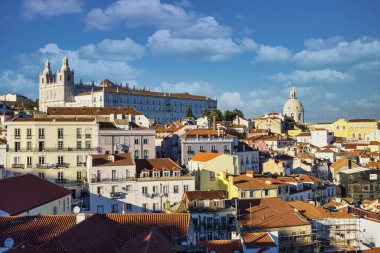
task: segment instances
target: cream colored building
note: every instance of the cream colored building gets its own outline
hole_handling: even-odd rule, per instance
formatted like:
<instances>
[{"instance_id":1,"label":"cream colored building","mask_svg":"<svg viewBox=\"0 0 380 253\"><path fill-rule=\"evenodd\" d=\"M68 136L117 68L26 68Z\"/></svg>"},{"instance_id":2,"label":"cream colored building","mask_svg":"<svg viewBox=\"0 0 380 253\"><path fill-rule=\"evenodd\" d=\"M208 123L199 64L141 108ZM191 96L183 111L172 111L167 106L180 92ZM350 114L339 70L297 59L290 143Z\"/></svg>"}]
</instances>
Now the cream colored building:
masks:
<instances>
[{"instance_id":1,"label":"cream colored building","mask_svg":"<svg viewBox=\"0 0 380 253\"><path fill-rule=\"evenodd\" d=\"M304 122L304 108L300 100L298 100L296 96L296 92L294 88L292 88L290 92L290 96L286 103L284 104L283 111L283 115L287 116L293 119L296 123L300 123L303 124Z\"/></svg>"},{"instance_id":2,"label":"cream colored building","mask_svg":"<svg viewBox=\"0 0 380 253\"><path fill-rule=\"evenodd\" d=\"M76 196L78 197L81 188L83 177L85 177L85 165L87 153L97 153L99 125L93 118L19 118L7 123L7 131L9 152L7 153L6 172L6 177L29 173L49 180L72 190L76 190Z\"/></svg>"}]
</instances>

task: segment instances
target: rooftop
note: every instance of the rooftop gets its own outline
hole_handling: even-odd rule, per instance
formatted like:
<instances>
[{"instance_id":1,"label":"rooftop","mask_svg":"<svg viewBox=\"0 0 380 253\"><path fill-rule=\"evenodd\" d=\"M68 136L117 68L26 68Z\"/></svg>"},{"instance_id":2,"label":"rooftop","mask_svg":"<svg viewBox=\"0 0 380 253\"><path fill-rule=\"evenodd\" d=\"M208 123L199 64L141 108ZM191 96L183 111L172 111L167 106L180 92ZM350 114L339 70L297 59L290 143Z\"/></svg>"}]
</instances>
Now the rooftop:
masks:
<instances>
[{"instance_id":1,"label":"rooftop","mask_svg":"<svg viewBox=\"0 0 380 253\"><path fill-rule=\"evenodd\" d=\"M311 204L300 201L292 201L287 203L294 208L296 208L298 212L304 216L309 219L321 219L326 218L345 219L353 219L357 217L345 212L330 212L325 209L316 206Z\"/></svg>"},{"instance_id":2,"label":"rooftop","mask_svg":"<svg viewBox=\"0 0 380 253\"><path fill-rule=\"evenodd\" d=\"M222 190L200 190L196 191L189 191L185 192L185 195L189 201L196 200L205 200L220 199L224 199L225 197L225 196Z\"/></svg>"},{"instance_id":3,"label":"rooftop","mask_svg":"<svg viewBox=\"0 0 380 253\"><path fill-rule=\"evenodd\" d=\"M19 176L0 180L0 209L10 215L17 215L60 198L67 196L71 197L71 191L57 185L46 180L30 174Z\"/></svg>"},{"instance_id":4,"label":"rooftop","mask_svg":"<svg viewBox=\"0 0 380 253\"><path fill-rule=\"evenodd\" d=\"M98 115L123 114L121 115L142 115L139 111L132 107L48 107L47 114L48 115L89 115L93 116Z\"/></svg>"},{"instance_id":5,"label":"rooftop","mask_svg":"<svg viewBox=\"0 0 380 253\"><path fill-rule=\"evenodd\" d=\"M219 153L200 152L199 152L193 156L191 160L194 161L203 162L207 162L217 157L221 156L221 154Z\"/></svg>"},{"instance_id":6,"label":"rooftop","mask_svg":"<svg viewBox=\"0 0 380 253\"><path fill-rule=\"evenodd\" d=\"M198 246L202 246L206 247L208 251L206 252L226 253L230 253L238 251L238 252L243 253L243 250L240 239L236 239L232 240L216 240L198 241L197 244Z\"/></svg>"},{"instance_id":7,"label":"rooftop","mask_svg":"<svg viewBox=\"0 0 380 253\"><path fill-rule=\"evenodd\" d=\"M92 165L93 167L104 166L130 166L135 164L135 163L130 153L119 153L117 154L94 154L90 155L92 158Z\"/></svg>"},{"instance_id":8,"label":"rooftop","mask_svg":"<svg viewBox=\"0 0 380 253\"><path fill-rule=\"evenodd\" d=\"M276 247L276 245L269 233L265 232L260 232L256 233L246 233L242 234L242 238L244 243L246 247L250 249L253 248L268 249L266 248Z\"/></svg>"}]
</instances>

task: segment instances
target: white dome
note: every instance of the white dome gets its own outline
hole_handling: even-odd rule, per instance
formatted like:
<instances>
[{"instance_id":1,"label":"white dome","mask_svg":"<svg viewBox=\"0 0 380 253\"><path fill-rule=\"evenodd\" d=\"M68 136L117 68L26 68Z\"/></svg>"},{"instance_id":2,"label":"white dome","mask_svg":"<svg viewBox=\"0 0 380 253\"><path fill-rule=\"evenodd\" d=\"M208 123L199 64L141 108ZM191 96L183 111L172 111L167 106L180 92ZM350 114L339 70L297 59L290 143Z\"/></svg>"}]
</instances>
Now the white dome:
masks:
<instances>
[{"instance_id":1,"label":"white dome","mask_svg":"<svg viewBox=\"0 0 380 253\"><path fill-rule=\"evenodd\" d=\"M294 119L295 122L299 123L303 123L304 121L304 108L301 102L297 99L296 94L296 92L293 88L290 92L290 97L285 104L283 108L283 114Z\"/></svg>"}]
</instances>

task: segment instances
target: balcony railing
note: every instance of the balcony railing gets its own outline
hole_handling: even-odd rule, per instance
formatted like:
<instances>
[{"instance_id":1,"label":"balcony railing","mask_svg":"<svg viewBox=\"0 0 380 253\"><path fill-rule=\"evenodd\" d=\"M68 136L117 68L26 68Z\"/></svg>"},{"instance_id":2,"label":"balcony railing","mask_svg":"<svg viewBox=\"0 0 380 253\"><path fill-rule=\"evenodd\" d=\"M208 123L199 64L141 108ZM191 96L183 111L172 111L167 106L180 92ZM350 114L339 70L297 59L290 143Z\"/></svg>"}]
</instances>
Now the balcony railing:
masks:
<instances>
[{"instance_id":1,"label":"balcony railing","mask_svg":"<svg viewBox=\"0 0 380 253\"><path fill-rule=\"evenodd\" d=\"M55 183L67 183L67 179L55 179Z\"/></svg>"},{"instance_id":2,"label":"balcony railing","mask_svg":"<svg viewBox=\"0 0 380 253\"><path fill-rule=\"evenodd\" d=\"M123 192L111 192L110 195L111 198L115 199L119 199L123 198L124 195Z\"/></svg>"},{"instance_id":3,"label":"balcony railing","mask_svg":"<svg viewBox=\"0 0 380 253\"><path fill-rule=\"evenodd\" d=\"M91 134L85 134L85 138L89 138L87 139L91 138Z\"/></svg>"},{"instance_id":4,"label":"balcony railing","mask_svg":"<svg viewBox=\"0 0 380 253\"><path fill-rule=\"evenodd\" d=\"M24 169L25 168L25 164L12 164L12 168L17 168Z\"/></svg>"},{"instance_id":5,"label":"balcony railing","mask_svg":"<svg viewBox=\"0 0 380 253\"><path fill-rule=\"evenodd\" d=\"M37 169L38 168L48 169L57 168L55 169L60 168L69 168L70 166L70 164L68 163L59 163L51 164L44 163L40 164L36 164Z\"/></svg>"},{"instance_id":6,"label":"balcony railing","mask_svg":"<svg viewBox=\"0 0 380 253\"><path fill-rule=\"evenodd\" d=\"M194 151L193 150L189 150L188 149L187 154L194 154Z\"/></svg>"},{"instance_id":7,"label":"balcony railing","mask_svg":"<svg viewBox=\"0 0 380 253\"><path fill-rule=\"evenodd\" d=\"M212 153L218 153L218 150L211 150Z\"/></svg>"},{"instance_id":8,"label":"balcony railing","mask_svg":"<svg viewBox=\"0 0 380 253\"><path fill-rule=\"evenodd\" d=\"M70 152L87 151L97 151L97 148L33 148L31 149L10 149L11 152Z\"/></svg>"},{"instance_id":9,"label":"balcony railing","mask_svg":"<svg viewBox=\"0 0 380 253\"><path fill-rule=\"evenodd\" d=\"M121 177L111 178L107 177L105 178L101 177L103 178L91 178L91 183L108 182L122 182L132 180L135 178L131 177Z\"/></svg>"}]
</instances>

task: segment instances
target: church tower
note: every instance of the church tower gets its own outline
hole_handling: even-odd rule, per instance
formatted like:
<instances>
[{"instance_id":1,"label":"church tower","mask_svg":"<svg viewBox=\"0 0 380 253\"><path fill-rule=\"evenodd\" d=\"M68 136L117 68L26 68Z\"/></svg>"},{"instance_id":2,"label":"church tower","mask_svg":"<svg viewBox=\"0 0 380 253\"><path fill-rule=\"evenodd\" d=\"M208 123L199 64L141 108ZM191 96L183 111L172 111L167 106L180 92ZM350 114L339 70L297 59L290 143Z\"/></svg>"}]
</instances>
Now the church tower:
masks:
<instances>
[{"instance_id":1,"label":"church tower","mask_svg":"<svg viewBox=\"0 0 380 253\"><path fill-rule=\"evenodd\" d=\"M45 112L46 112L48 107L64 107L66 102L70 102L73 98L74 80L74 71L70 69L68 59L64 56L62 67L58 69L56 74L52 74L50 67L50 62L46 59L44 71L40 74L39 83L39 110Z\"/></svg>"},{"instance_id":2,"label":"church tower","mask_svg":"<svg viewBox=\"0 0 380 253\"><path fill-rule=\"evenodd\" d=\"M296 123L300 123L303 124L304 122L304 108L301 102L301 101L298 100L296 96L296 92L294 88L292 88L290 92L290 94L289 98L285 104L283 108L283 114L291 118L293 118Z\"/></svg>"}]
</instances>

